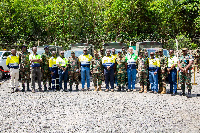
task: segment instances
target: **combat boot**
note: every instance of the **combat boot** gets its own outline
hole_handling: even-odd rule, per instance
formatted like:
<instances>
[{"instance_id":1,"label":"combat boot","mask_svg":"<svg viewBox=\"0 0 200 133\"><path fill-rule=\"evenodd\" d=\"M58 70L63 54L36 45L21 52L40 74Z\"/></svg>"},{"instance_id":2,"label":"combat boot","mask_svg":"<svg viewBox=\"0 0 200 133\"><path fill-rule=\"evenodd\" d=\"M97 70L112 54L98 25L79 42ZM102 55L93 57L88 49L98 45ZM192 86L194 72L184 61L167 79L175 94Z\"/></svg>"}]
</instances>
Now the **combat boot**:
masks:
<instances>
[{"instance_id":1,"label":"combat boot","mask_svg":"<svg viewBox=\"0 0 200 133\"><path fill-rule=\"evenodd\" d=\"M72 91L72 85L70 85L70 87L69 91Z\"/></svg>"},{"instance_id":2,"label":"combat boot","mask_svg":"<svg viewBox=\"0 0 200 133\"><path fill-rule=\"evenodd\" d=\"M161 94L166 94L166 88L164 87L162 87L163 92L162 90Z\"/></svg>"},{"instance_id":3,"label":"combat boot","mask_svg":"<svg viewBox=\"0 0 200 133\"><path fill-rule=\"evenodd\" d=\"M125 87L123 85L121 91L122 92L124 92L125 91Z\"/></svg>"},{"instance_id":4,"label":"combat boot","mask_svg":"<svg viewBox=\"0 0 200 133\"><path fill-rule=\"evenodd\" d=\"M140 86L141 90L138 92L141 93L144 91L144 86L142 85Z\"/></svg>"},{"instance_id":5,"label":"combat boot","mask_svg":"<svg viewBox=\"0 0 200 133\"><path fill-rule=\"evenodd\" d=\"M160 93L164 90L163 89L162 87L159 87L158 93Z\"/></svg>"},{"instance_id":6,"label":"combat boot","mask_svg":"<svg viewBox=\"0 0 200 133\"><path fill-rule=\"evenodd\" d=\"M44 92L47 91L47 88L45 84L44 87Z\"/></svg>"},{"instance_id":7,"label":"combat boot","mask_svg":"<svg viewBox=\"0 0 200 133\"><path fill-rule=\"evenodd\" d=\"M31 91L29 87L29 82L27 82L27 91Z\"/></svg>"},{"instance_id":8,"label":"combat boot","mask_svg":"<svg viewBox=\"0 0 200 133\"><path fill-rule=\"evenodd\" d=\"M97 87L96 85L94 91L97 91L98 90Z\"/></svg>"},{"instance_id":9,"label":"combat boot","mask_svg":"<svg viewBox=\"0 0 200 133\"><path fill-rule=\"evenodd\" d=\"M147 93L147 86L144 86L144 93Z\"/></svg>"},{"instance_id":10,"label":"combat boot","mask_svg":"<svg viewBox=\"0 0 200 133\"><path fill-rule=\"evenodd\" d=\"M101 90L101 86L100 84L98 90L101 91L103 90Z\"/></svg>"},{"instance_id":11,"label":"combat boot","mask_svg":"<svg viewBox=\"0 0 200 133\"><path fill-rule=\"evenodd\" d=\"M180 95L183 96L185 96L185 86L181 86L181 89L182 91Z\"/></svg>"},{"instance_id":12,"label":"combat boot","mask_svg":"<svg viewBox=\"0 0 200 133\"><path fill-rule=\"evenodd\" d=\"M25 85L23 83L22 88L24 88L20 91L25 92Z\"/></svg>"},{"instance_id":13,"label":"combat boot","mask_svg":"<svg viewBox=\"0 0 200 133\"><path fill-rule=\"evenodd\" d=\"M188 93L187 98L191 98L192 97L191 94L191 89L188 89Z\"/></svg>"},{"instance_id":14,"label":"combat boot","mask_svg":"<svg viewBox=\"0 0 200 133\"><path fill-rule=\"evenodd\" d=\"M121 91L121 86L118 86L118 91Z\"/></svg>"},{"instance_id":15,"label":"combat boot","mask_svg":"<svg viewBox=\"0 0 200 133\"><path fill-rule=\"evenodd\" d=\"M76 91L79 91L78 86L77 84L76 87Z\"/></svg>"}]
</instances>

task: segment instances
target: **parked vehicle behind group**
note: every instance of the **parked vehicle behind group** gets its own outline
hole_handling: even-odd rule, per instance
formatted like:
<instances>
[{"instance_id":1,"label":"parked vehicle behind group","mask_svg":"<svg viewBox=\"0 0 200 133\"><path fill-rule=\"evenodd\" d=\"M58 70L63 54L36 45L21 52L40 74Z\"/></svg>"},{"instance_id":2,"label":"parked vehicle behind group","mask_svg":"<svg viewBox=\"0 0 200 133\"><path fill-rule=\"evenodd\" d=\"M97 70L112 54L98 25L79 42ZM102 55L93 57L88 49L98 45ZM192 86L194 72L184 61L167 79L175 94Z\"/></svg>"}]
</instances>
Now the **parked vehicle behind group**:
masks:
<instances>
[{"instance_id":1,"label":"parked vehicle behind group","mask_svg":"<svg viewBox=\"0 0 200 133\"><path fill-rule=\"evenodd\" d=\"M12 53L9 51L0 51L0 79L1 79L6 75L9 73L9 69L6 65L6 61L7 57Z\"/></svg>"}]
</instances>

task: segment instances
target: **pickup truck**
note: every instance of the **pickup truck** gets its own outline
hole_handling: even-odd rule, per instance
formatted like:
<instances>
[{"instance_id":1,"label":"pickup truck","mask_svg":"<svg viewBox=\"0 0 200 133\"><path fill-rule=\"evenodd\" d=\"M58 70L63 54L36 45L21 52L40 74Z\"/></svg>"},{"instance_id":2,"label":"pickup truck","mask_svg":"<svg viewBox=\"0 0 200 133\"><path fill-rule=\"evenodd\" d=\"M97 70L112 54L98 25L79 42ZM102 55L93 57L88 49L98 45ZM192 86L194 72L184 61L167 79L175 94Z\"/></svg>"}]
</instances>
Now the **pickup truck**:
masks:
<instances>
[{"instance_id":1,"label":"pickup truck","mask_svg":"<svg viewBox=\"0 0 200 133\"><path fill-rule=\"evenodd\" d=\"M6 61L7 57L12 53L9 51L0 51L0 80L3 79L4 76L9 73L9 69L6 65Z\"/></svg>"}]
</instances>

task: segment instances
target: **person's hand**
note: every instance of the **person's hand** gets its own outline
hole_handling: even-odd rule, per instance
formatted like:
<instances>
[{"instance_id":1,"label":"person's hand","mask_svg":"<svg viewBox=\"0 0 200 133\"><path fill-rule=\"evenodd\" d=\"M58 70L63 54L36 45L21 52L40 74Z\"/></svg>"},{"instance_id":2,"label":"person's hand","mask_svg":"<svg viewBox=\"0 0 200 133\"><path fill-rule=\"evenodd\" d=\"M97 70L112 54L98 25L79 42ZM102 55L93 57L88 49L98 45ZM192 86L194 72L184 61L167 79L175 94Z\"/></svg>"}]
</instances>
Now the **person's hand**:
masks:
<instances>
[{"instance_id":1,"label":"person's hand","mask_svg":"<svg viewBox=\"0 0 200 133\"><path fill-rule=\"evenodd\" d=\"M166 72L163 70L160 72L163 74Z\"/></svg>"},{"instance_id":2,"label":"person's hand","mask_svg":"<svg viewBox=\"0 0 200 133\"><path fill-rule=\"evenodd\" d=\"M107 66L107 70L110 70L110 66Z\"/></svg>"},{"instance_id":3,"label":"person's hand","mask_svg":"<svg viewBox=\"0 0 200 133\"><path fill-rule=\"evenodd\" d=\"M54 72L51 72L51 75L54 75Z\"/></svg>"},{"instance_id":4,"label":"person's hand","mask_svg":"<svg viewBox=\"0 0 200 133\"><path fill-rule=\"evenodd\" d=\"M158 74L156 73L158 72L154 72L154 75Z\"/></svg>"},{"instance_id":5,"label":"person's hand","mask_svg":"<svg viewBox=\"0 0 200 133\"><path fill-rule=\"evenodd\" d=\"M68 72L69 76L71 73L69 70Z\"/></svg>"}]
</instances>

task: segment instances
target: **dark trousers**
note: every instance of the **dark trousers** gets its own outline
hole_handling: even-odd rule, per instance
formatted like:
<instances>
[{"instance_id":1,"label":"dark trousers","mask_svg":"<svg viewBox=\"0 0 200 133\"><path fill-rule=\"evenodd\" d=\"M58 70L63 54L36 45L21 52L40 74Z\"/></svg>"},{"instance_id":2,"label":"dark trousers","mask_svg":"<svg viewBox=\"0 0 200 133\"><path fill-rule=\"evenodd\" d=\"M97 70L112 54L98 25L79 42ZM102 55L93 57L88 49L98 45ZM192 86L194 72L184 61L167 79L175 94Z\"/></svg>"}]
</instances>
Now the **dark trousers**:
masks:
<instances>
[{"instance_id":1,"label":"dark trousers","mask_svg":"<svg viewBox=\"0 0 200 133\"><path fill-rule=\"evenodd\" d=\"M58 68L52 68L52 72L55 74L51 75L52 79L52 89L55 90L55 87L58 91L59 89L59 79L58 72Z\"/></svg>"},{"instance_id":2,"label":"dark trousers","mask_svg":"<svg viewBox=\"0 0 200 133\"><path fill-rule=\"evenodd\" d=\"M110 83L111 89L114 89L114 69L110 69L110 71L109 71L106 69L104 69L105 75L106 90L107 89L109 89L109 81Z\"/></svg>"}]
</instances>

